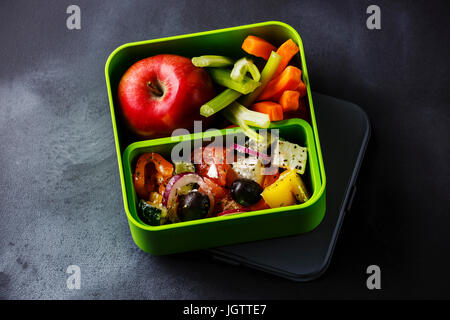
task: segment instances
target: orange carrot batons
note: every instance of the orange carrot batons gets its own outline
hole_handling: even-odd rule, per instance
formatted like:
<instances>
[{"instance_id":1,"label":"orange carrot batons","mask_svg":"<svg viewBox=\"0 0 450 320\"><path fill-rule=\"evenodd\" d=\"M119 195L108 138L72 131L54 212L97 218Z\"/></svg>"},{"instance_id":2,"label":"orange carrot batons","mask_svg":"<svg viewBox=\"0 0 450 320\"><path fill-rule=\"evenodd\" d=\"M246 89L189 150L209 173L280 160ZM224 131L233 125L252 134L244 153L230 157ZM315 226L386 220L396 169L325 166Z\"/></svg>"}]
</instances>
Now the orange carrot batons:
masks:
<instances>
[{"instance_id":1,"label":"orange carrot batons","mask_svg":"<svg viewBox=\"0 0 450 320\"><path fill-rule=\"evenodd\" d=\"M281 57L281 61L275 74L276 75L278 75L283 72L283 71L291 60L293 56L295 56L300 49L299 48L292 39L290 39L285 42L278 48L277 52Z\"/></svg>"},{"instance_id":2,"label":"orange carrot batons","mask_svg":"<svg viewBox=\"0 0 450 320\"><path fill-rule=\"evenodd\" d=\"M268 100L279 101L282 94L285 90L296 90L296 89L301 81L301 70L296 67L292 66L288 66L279 76L271 80L267 86L258 98L257 100Z\"/></svg>"},{"instance_id":3,"label":"orange carrot batons","mask_svg":"<svg viewBox=\"0 0 450 320\"><path fill-rule=\"evenodd\" d=\"M277 75L281 74L286 67L293 56L299 52L299 48L292 39L289 39L280 46L276 52L277 53L282 56L282 59L275 74L276 75Z\"/></svg>"},{"instance_id":4,"label":"orange carrot batons","mask_svg":"<svg viewBox=\"0 0 450 320\"><path fill-rule=\"evenodd\" d=\"M279 103L282 107L284 112L292 112L296 111L299 107L299 104L300 92L299 92L295 90L287 90L285 91L284 91L280 98Z\"/></svg>"},{"instance_id":5,"label":"orange carrot batons","mask_svg":"<svg viewBox=\"0 0 450 320\"><path fill-rule=\"evenodd\" d=\"M283 120L283 110L281 106L277 103L270 101L263 101L254 104L251 109L254 111L260 112L269 115L270 121L276 121Z\"/></svg>"},{"instance_id":6,"label":"orange carrot batons","mask_svg":"<svg viewBox=\"0 0 450 320\"><path fill-rule=\"evenodd\" d=\"M246 52L252 55L263 58L263 59L268 60L272 51L276 51L276 47L271 44L263 39L255 36L250 35L246 38L242 44L242 49Z\"/></svg>"},{"instance_id":7,"label":"orange carrot batons","mask_svg":"<svg viewBox=\"0 0 450 320\"><path fill-rule=\"evenodd\" d=\"M296 89L300 94L300 98L302 98L306 96L307 94L307 89L306 84L302 81L300 81L299 85Z\"/></svg>"}]
</instances>

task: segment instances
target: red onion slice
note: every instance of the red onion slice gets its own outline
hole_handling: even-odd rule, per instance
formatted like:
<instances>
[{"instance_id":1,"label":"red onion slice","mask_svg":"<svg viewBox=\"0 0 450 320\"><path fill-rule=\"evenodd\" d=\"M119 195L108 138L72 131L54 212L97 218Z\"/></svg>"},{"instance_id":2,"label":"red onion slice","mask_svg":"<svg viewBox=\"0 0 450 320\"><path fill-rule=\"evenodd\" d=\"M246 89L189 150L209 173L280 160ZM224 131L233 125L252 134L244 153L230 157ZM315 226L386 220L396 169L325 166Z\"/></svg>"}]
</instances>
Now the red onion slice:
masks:
<instances>
[{"instance_id":1,"label":"red onion slice","mask_svg":"<svg viewBox=\"0 0 450 320\"><path fill-rule=\"evenodd\" d=\"M226 210L216 215L219 216L224 216L234 214L248 212L248 210L246 209L240 208L242 209L234 209Z\"/></svg>"},{"instance_id":2,"label":"red onion slice","mask_svg":"<svg viewBox=\"0 0 450 320\"><path fill-rule=\"evenodd\" d=\"M203 180L200 176L194 173L182 173L174 176L170 179L167 185L163 194L162 204L168 208L172 206L176 200L177 192L180 188L189 184L193 183L202 184Z\"/></svg>"},{"instance_id":3,"label":"red onion slice","mask_svg":"<svg viewBox=\"0 0 450 320\"><path fill-rule=\"evenodd\" d=\"M246 147L238 144L233 144L233 148L237 151L241 153L246 153L257 157L261 159L265 162L270 162L271 160L270 156L266 155L268 154L261 153L259 152Z\"/></svg>"}]
</instances>

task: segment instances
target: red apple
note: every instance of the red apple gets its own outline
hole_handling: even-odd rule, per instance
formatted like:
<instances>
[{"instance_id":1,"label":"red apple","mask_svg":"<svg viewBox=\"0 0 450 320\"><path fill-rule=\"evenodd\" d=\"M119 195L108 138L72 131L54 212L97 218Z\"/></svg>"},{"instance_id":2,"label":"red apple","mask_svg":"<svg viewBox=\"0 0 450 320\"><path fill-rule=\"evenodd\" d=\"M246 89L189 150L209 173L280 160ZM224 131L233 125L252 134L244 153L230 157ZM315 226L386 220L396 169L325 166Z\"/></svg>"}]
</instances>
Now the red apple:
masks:
<instances>
[{"instance_id":1,"label":"red apple","mask_svg":"<svg viewBox=\"0 0 450 320\"><path fill-rule=\"evenodd\" d=\"M181 56L168 54L161 54L152 57L146 58L135 63L125 72L118 86L118 97L124 117L128 125L136 134L146 138L164 136L170 136L173 130L180 128L190 129L196 119L204 119L199 112L201 106L215 96L215 91L211 80L206 71L193 65L190 59Z\"/></svg>"}]
</instances>

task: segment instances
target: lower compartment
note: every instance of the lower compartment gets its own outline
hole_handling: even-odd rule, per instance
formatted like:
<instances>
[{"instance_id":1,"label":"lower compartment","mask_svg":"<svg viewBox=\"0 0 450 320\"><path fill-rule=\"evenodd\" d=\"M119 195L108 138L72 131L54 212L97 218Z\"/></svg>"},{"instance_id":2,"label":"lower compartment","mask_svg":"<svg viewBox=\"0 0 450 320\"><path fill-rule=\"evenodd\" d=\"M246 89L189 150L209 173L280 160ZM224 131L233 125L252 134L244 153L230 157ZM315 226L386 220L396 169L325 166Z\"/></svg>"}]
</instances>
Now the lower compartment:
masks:
<instances>
[{"instance_id":1,"label":"lower compartment","mask_svg":"<svg viewBox=\"0 0 450 320\"><path fill-rule=\"evenodd\" d=\"M238 219L223 219L208 223L190 226L159 230L147 230L140 227L132 221L129 221L130 228L132 236L137 246L144 251L153 255L163 255L195 250L204 249L233 244L279 237L304 233L311 231L319 225L324 217L326 209L326 193L324 192L318 200L313 204L305 208L287 210L283 212L269 212L274 209L266 210L267 213L256 216L245 217Z\"/></svg>"}]
</instances>

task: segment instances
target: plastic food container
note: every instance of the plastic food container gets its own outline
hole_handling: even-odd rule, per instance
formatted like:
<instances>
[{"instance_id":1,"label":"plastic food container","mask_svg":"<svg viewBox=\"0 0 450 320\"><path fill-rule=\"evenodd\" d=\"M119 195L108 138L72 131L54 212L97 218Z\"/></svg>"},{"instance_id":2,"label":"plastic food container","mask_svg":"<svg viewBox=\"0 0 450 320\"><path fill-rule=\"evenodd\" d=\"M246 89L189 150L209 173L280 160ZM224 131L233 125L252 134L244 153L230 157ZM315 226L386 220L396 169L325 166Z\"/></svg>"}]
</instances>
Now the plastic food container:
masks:
<instances>
[{"instance_id":1,"label":"plastic food container","mask_svg":"<svg viewBox=\"0 0 450 320\"><path fill-rule=\"evenodd\" d=\"M126 44L119 47L109 56L105 68L105 73L111 113L124 205L132 236L137 246L150 254L159 255L207 248L308 232L319 225L325 215L325 173L314 112L304 52L300 36L293 28L284 23L273 21L230 28ZM312 196L306 203L287 207L269 209L220 217L216 217L160 226L148 226L142 223L137 215L136 208L137 199L132 184L132 170L138 156L145 152L157 152L167 156L174 145L178 142L241 132L239 128L218 130L182 136L140 141L129 133L121 118L117 97L117 88L122 75L133 63L144 58L158 54L169 53L191 57L206 54L223 55L238 59L245 54L239 49L243 41L249 35L257 35L277 46L290 38L294 40L301 50L292 60L302 69L302 78L307 87L307 98L310 111L311 125L300 119L291 119L274 123L271 127L280 129L280 137L308 148L308 161L305 173L302 177L306 183Z\"/></svg>"}]
</instances>

